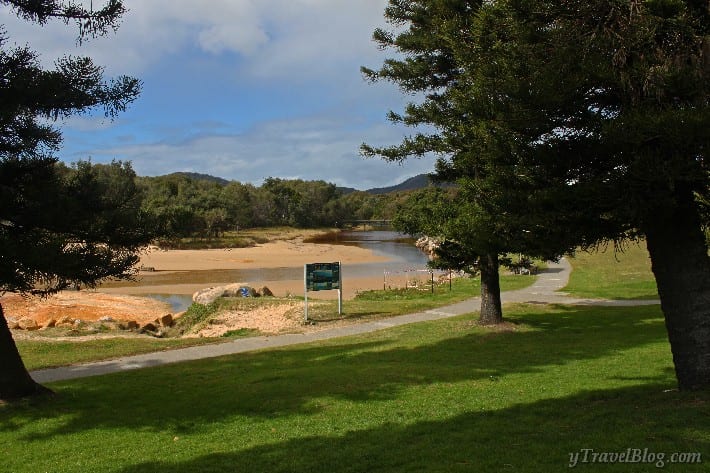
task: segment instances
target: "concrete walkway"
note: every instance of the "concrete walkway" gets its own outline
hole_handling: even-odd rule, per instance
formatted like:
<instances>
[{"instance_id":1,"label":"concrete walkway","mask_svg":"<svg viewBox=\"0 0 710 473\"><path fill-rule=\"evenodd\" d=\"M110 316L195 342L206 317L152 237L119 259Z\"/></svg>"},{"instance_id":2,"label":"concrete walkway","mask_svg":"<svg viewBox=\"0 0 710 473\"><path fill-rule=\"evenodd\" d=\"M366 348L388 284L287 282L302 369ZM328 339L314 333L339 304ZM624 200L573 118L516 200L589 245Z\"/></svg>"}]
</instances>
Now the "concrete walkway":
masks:
<instances>
[{"instance_id":1,"label":"concrete walkway","mask_svg":"<svg viewBox=\"0 0 710 473\"><path fill-rule=\"evenodd\" d=\"M371 332L379 330L412 323L441 319L478 311L480 307L480 298L475 298L441 308L369 322L308 333L255 337L239 339L228 342L126 357L113 360L34 371L30 373L35 381L42 383L79 378L174 363L246 352L267 348L280 347ZM585 305L606 306L658 305L658 300L635 300L621 301L582 299L572 298L558 291L567 285L571 271L571 265L563 258L559 263L549 263L548 268L537 276L535 283L524 289L502 293L502 302Z\"/></svg>"}]
</instances>

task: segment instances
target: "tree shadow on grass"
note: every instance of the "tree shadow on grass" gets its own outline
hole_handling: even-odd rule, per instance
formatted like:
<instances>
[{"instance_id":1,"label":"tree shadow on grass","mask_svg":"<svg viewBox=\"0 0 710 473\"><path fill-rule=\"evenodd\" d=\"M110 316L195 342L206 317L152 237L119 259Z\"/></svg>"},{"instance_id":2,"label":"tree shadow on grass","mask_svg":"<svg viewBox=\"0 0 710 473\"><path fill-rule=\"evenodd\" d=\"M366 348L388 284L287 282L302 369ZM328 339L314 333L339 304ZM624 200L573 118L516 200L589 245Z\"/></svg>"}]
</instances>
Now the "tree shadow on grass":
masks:
<instances>
[{"instance_id":1,"label":"tree shadow on grass","mask_svg":"<svg viewBox=\"0 0 710 473\"><path fill-rule=\"evenodd\" d=\"M541 401L490 412L470 412L440 421L424 421L406 425L392 422L368 429L270 442L249 448L227 442L215 453L197 455L184 461L155 460L124 467L119 473L304 472L356 473L365 472L558 472L570 470L571 454L580 453L578 469L584 471L646 472L656 470L661 466L658 455L651 461L620 464L584 463L583 449L592 449L596 452L624 452L632 448L632 457L641 458L642 451L665 454L662 466L672 471L706 471L707 464L669 464L673 452L699 452L706 463L710 454L710 423L707 421L709 395L664 392L664 384L650 383L646 385L611 390L583 392L573 396ZM704 403L704 419L698 415L698 402ZM694 429L695 437L688 437L688 429Z\"/></svg>"},{"instance_id":2,"label":"tree shadow on grass","mask_svg":"<svg viewBox=\"0 0 710 473\"><path fill-rule=\"evenodd\" d=\"M25 434L23 440L41 440L97 428L124 428L187 433L234 416L265 420L292 416L321 414L324 408L312 400L327 398L363 403L393 400L406 389L442 383L503 380L510 376L545 373L584 360L593 360L616 355L625 350L665 341L666 336L662 318L656 308L594 308L561 306L553 309L524 308L510 318L518 325L519 331L493 332L474 327L470 320L461 318L404 326L351 339L343 339L266 351L235 355L52 384L60 398L50 403L38 405L31 403L0 410L0 432L13 431L19 425L54 417L63 418L59 425L40 433ZM601 378L609 379L626 374L633 376L638 366L620 366L616 372L598 373ZM598 379L585 379L572 390L593 389ZM651 367L652 374L669 367ZM665 374L666 383L673 380Z\"/></svg>"}]
</instances>

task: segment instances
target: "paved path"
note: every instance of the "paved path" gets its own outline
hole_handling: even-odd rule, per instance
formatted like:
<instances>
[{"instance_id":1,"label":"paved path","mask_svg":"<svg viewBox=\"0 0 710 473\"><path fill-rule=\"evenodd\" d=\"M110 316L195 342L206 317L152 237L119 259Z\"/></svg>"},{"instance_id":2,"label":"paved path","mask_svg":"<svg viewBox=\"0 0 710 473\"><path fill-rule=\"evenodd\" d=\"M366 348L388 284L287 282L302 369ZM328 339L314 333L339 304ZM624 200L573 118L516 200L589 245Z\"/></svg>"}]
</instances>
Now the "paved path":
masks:
<instances>
[{"instance_id":1,"label":"paved path","mask_svg":"<svg viewBox=\"0 0 710 473\"><path fill-rule=\"evenodd\" d=\"M199 346L120 358L114 360L33 371L31 375L38 383L45 383L135 369L245 352L266 348L279 347L371 332L387 328L418 322L441 319L478 311L480 307L480 298L473 298L453 305L413 314L398 316L380 320L308 333L245 338L219 344ZM502 302L551 303L608 306L622 306L659 304L658 300L642 301L638 300L622 301L613 301L572 298L558 291L567 285L571 271L571 265L563 258L559 263L549 263L547 269L538 275L534 284L524 289L502 293Z\"/></svg>"}]
</instances>

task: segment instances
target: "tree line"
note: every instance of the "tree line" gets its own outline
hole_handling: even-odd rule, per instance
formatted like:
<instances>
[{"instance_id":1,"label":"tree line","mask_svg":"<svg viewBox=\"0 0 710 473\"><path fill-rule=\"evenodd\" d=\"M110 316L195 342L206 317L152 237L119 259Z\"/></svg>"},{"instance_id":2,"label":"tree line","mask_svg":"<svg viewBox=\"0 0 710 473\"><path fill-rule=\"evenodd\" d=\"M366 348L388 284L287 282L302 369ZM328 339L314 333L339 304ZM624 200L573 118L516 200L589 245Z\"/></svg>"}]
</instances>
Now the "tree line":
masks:
<instances>
[{"instance_id":1,"label":"tree line","mask_svg":"<svg viewBox=\"0 0 710 473\"><path fill-rule=\"evenodd\" d=\"M406 192L393 195L372 195L361 191L345 193L334 184L320 180L310 181L269 177L260 186L234 181L226 183L191 177L181 173L156 177L137 177L136 180L142 203L142 208L157 223L164 238L200 237L205 238L217 237L224 232L257 227L291 226L301 228L338 227L351 220L392 219L398 203L406 198Z\"/></svg>"}]
</instances>

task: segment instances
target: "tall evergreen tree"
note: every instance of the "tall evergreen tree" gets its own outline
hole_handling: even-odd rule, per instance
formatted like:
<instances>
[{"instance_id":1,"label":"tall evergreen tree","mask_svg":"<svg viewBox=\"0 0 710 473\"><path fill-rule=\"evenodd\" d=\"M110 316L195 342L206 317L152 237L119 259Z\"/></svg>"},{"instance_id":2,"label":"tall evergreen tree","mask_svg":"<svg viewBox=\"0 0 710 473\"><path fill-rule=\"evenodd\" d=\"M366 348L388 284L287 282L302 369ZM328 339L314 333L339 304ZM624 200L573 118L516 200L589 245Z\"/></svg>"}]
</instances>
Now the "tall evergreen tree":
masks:
<instances>
[{"instance_id":1,"label":"tall evergreen tree","mask_svg":"<svg viewBox=\"0 0 710 473\"><path fill-rule=\"evenodd\" d=\"M683 389L710 388L710 260L703 230L709 223L703 207L710 193L710 176L707 159L710 137L709 83L710 61L710 9L705 1L669 0L625 1L598 0L591 2L540 2L510 1L510 21L544 33L530 49L541 78L533 83L542 90L554 88L557 108L543 108L555 121L547 135L528 138L528 160L538 171L563 176L566 184L558 186L558 193L592 215L600 215L642 235L646 241L664 313L679 385Z\"/></svg>"},{"instance_id":2,"label":"tall evergreen tree","mask_svg":"<svg viewBox=\"0 0 710 473\"><path fill-rule=\"evenodd\" d=\"M434 125L441 133L415 136L398 147L365 150L394 160L431 151L449 153L450 159L440 161L440 172L467 182L476 191L471 197L494 203L541 241L560 250L575 245L591 246L601 241L641 237L646 240L658 286L680 387L688 390L710 385L710 261L703 229L708 227L707 208L710 176L707 165L710 122L708 91L710 11L706 2L673 0L625 1L607 0L558 2L511 0L490 2L451 0L428 2L392 0L386 14L397 26L412 26L398 35L379 32L374 35L382 45L396 48L406 58L387 61L381 71L366 71L372 78L393 80L411 92L425 92L423 104L409 106L404 117L391 116L406 123ZM531 210L527 218L516 203L515 194Z\"/></svg>"},{"instance_id":3,"label":"tall evergreen tree","mask_svg":"<svg viewBox=\"0 0 710 473\"><path fill-rule=\"evenodd\" d=\"M2 35L0 39L0 192L0 290L45 295L75 284L91 287L109 277L130 278L138 249L152 237L139 210L140 204L135 186L135 176L129 164L115 163L105 168L81 162L72 171L62 167L53 155L61 143L61 132L51 124L51 120L101 108L107 116L112 116L126 108L140 93L140 81L125 76L106 83L103 78L103 71L88 58L66 57L58 60L54 70L41 69L36 53L26 47L8 47L8 39ZM9 5L19 17L42 25L53 18L78 22L80 41L106 32L115 27L125 9L119 0L111 0L98 11L88 11L72 2L66 3L52 0L26 1L0 0L0 4ZM5 400L27 396L46 391L31 379L21 360L0 307L0 397Z\"/></svg>"},{"instance_id":4,"label":"tall evergreen tree","mask_svg":"<svg viewBox=\"0 0 710 473\"><path fill-rule=\"evenodd\" d=\"M499 280L499 260L508 252L520 252L545 258L554 258L570 248L561 234L552 238L549 228L559 228L541 223L542 206L532 212L532 195L540 190L540 182L529 178L520 169L519 157L521 112L526 97L514 79L526 64L523 57L507 57L492 63L488 61L504 39L493 34L487 29L499 19L487 3L461 0L419 1L392 0L385 13L387 20L400 29L397 34L377 29L373 38L384 48L392 48L400 54L400 58L388 59L379 70L363 68L363 73L371 80L388 80L397 84L407 93L418 94L420 102L408 104L403 114L389 112L390 120L412 126L426 125L428 129L405 139L399 145L377 148L364 144L360 150L367 156L377 155L389 160L400 160L413 156L437 155L437 175L439 179L458 183L459 191L445 210L440 203L438 213L427 221L419 220L419 229L443 240L438 252L440 258L455 266L476 266L481 276L481 323L494 324L502 321ZM526 128L539 126L536 117L528 117Z\"/></svg>"}]
</instances>

